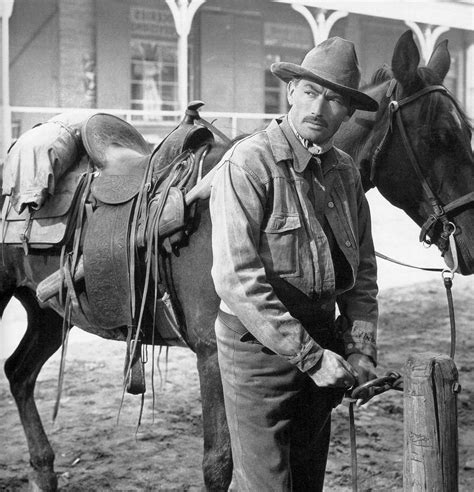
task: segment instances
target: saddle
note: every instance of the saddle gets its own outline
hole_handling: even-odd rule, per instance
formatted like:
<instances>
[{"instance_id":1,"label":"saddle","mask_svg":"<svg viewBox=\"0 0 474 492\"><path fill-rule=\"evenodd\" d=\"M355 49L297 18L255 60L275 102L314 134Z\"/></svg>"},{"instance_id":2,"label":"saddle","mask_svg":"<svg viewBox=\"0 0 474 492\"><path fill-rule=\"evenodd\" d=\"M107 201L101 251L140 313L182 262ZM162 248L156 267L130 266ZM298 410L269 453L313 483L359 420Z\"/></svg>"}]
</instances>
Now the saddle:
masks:
<instances>
[{"instance_id":1,"label":"saddle","mask_svg":"<svg viewBox=\"0 0 474 492\"><path fill-rule=\"evenodd\" d=\"M213 137L211 130L193 123L199 116L197 110L202 103L191 103L182 122L163 141L152 153L139 132L120 118L107 114L96 113L86 121L81 131L84 146L94 171L88 175L88 184L81 189L81 199L76 199L77 208L88 206L88 213L69 214L68 218L74 237L65 235L49 245L62 245L67 260L60 270L41 282L37 289L38 300L45 302L61 292L66 282L69 291L74 291L74 284L84 279L87 298L94 301L87 304L87 317L92 325L105 329L136 326L136 296L137 282L143 282L150 273L140 271L139 265L152 263L152 251L164 250L169 254L187 235L186 226L192 219L192 208L186 203L185 194L199 179L199 164ZM177 327L177 318L169 291L164 287L160 290L161 300L168 310L167 320L174 320L172 327L159 335L164 339L155 341L164 344L187 345ZM54 209L59 198L53 196L49 206ZM70 194L68 203L71 208L73 201ZM37 239L30 236L30 242Z\"/></svg>"},{"instance_id":2,"label":"saddle","mask_svg":"<svg viewBox=\"0 0 474 492\"><path fill-rule=\"evenodd\" d=\"M109 330L121 326L131 327L137 324L135 298L137 276L141 273L137 270L136 259L145 256L139 248L151 247L156 239L162 244L164 240L185 227L185 211L184 189L195 184L198 170L196 152L214 139L209 129L197 126L186 118L151 154L141 135L127 127L125 122L111 115L97 114L87 120L82 130L84 147L100 174L94 178L91 187L91 196L95 206L85 234L83 248L85 283L88 296L95 300L91 309L95 324ZM173 237L173 243L179 243L183 235ZM148 262L152 261L149 253ZM185 340L179 339L181 345Z\"/></svg>"}]
</instances>

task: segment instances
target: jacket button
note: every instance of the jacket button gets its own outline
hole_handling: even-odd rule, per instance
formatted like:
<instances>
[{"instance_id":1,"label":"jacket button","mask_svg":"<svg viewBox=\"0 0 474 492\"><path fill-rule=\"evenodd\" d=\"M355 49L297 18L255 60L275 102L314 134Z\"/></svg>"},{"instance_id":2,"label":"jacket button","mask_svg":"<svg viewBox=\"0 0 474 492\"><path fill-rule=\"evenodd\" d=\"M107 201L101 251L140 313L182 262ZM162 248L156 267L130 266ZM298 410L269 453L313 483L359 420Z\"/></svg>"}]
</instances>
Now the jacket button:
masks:
<instances>
[{"instance_id":1,"label":"jacket button","mask_svg":"<svg viewBox=\"0 0 474 492\"><path fill-rule=\"evenodd\" d=\"M328 201L328 207L330 208L334 208L334 204L331 200L329 203Z\"/></svg>"},{"instance_id":2,"label":"jacket button","mask_svg":"<svg viewBox=\"0 0 474 492\"><path fill-rule=\"evenodd\" d=\"M347 247L351 247L352 244L351 243L348 239L346 242L345 240L345 244Z\"/></svg>"}]
</instances>

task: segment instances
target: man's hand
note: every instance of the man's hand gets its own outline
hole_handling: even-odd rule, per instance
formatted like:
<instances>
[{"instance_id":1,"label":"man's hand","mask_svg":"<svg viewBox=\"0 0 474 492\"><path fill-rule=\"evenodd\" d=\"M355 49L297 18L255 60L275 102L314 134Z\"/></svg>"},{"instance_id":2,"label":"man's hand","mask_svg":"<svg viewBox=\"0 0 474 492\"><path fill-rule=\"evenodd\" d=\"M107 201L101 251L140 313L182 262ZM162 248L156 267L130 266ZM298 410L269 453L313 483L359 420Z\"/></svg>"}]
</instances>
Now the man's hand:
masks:
<instances>
[{"instance_id":1,"label":"man's hand","mask_svg":"<svg viewBox=\"0 0 474 492\"><path fill-rule=\"evenodd\" d=\"M367 382L376 378L375 367L373 362L371 358L365 355L361 354L352 354L348 357L347 361L351 366L357 373L357 385L361 385ZM360 406L366 403L369 400L358 399L356 405Z\"/></svg>"},{"instance_id":2,"label":"man's hand","mask_svg":"<svg viewBox=\"0 0 474 492\"><path fill-rule=\"evenodd\" d=\"M347 389L355 385L357 380L358 375L356 371L349 362L345 361L341 356L327 349L324 349L323 354L319 362L309 373L314 382L320 387L328 387L343 388Z\"/></svg>"}]
</instances>

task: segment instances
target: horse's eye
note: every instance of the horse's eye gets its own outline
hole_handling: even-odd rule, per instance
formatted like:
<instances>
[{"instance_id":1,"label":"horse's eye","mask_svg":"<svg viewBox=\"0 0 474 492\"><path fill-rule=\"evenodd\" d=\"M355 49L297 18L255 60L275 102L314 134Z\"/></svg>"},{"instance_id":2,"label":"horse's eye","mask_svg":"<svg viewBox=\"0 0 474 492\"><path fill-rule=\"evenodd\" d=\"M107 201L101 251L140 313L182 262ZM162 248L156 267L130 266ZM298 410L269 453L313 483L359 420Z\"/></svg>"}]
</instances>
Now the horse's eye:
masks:
<instances>
[{"instance_id":1,"label":"horse's eye","mask_svg":"<svg viewBox=\"0 0 474 492\"><path fill-rule=\"evenodd\" d=\"M452 144L454 140L453 136L449 131L445 130L441 130L437 131L433 131L430 135L430 145L439 148L444 148L448 147Z\"/></svg>"}]
</instances>

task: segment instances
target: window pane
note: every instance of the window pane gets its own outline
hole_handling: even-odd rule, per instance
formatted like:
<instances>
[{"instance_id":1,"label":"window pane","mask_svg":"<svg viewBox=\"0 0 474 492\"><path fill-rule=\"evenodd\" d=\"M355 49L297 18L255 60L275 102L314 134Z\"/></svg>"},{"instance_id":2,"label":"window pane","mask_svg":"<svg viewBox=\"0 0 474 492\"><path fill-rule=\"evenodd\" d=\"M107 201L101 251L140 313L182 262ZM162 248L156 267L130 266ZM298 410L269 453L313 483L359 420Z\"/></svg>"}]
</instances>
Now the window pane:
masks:
<instances>
[{"instance_id":1,"label":"window pane","mask_svg":"<svg viewBox=\"0 0 474 492\"><path fill-rule=\"evenodd\" d=\"M131 92L132 106L153 113L144 117L149 120L157 121L163 118L158 114L164 110L174 110L178 107L177 98L177 48L176 43L165 42L154 39L140 39L131 39L132 56L131 65Z\"/></svg>"}]
</instances>

